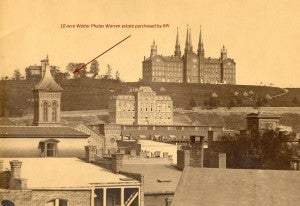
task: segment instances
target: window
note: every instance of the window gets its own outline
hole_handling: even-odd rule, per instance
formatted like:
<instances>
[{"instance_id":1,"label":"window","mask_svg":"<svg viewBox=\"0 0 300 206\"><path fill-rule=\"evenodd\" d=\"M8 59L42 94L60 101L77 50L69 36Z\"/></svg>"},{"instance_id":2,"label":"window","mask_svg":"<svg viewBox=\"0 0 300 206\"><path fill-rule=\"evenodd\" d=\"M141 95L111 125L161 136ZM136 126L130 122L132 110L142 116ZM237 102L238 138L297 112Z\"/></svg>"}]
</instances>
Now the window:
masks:
<instances>
[{"instance_id":1,"label":"window","mask_svg":"<svg viewBox=\"0 0 300 206\"><path fill-rule=\"evenodd\" d=\"M49 157L55 157L56 155L56 143L54 142L47 142L46 145L46 156Z\"/></svg>"},{"instance_id":2,"label":"window","mask_svg":"<svg viewBox=\"0 0 300 206\"><path fill-rule=\"evenodd\" d=\"M6 206L15 206L15 205L12 201L8 200L3 200L2 202L1 200L1 205Z\"/></svg>"},{"instance_id":3,"label":"window","mask_svg":"<svg viewBox=\"0 0 300 206\"><path fill-rule=\"evenodd\" d=\"M68 206L68 204L67 200L59 199L55 199L47 202L47 206Z\"/></svg>"},{"instance_id":4,"label":"window","mask_svg":"<svg viewBox=\"0 0 300 206\"><path fill-rule=\"evenodd\" d=\"M41 156L44 157L56 157L58 156L57 145L59 141L60 140L52 139L47 139L49 140L41 141L39 144L39 149L41 149Z\"/></svg>"},{"instance_id":5,"label":"window","mask_svg":"<svg viewBox=\"0 0 300 206\"><path fill-rule=\"evenodd\" d=\"M48 102L43 102L43 120L44 122L48 122Z\"/></svg>"},{"instance_id":6,"label":"window","mask_svg":"<svg viewBox=\"0 0 300 206\"><path fill-rule=\"evenodd\" d=\"M57 102L54 101L52 104L52 120L53 122L57 122L57 109L58 105Z\"/></svg>"}]
</instances>

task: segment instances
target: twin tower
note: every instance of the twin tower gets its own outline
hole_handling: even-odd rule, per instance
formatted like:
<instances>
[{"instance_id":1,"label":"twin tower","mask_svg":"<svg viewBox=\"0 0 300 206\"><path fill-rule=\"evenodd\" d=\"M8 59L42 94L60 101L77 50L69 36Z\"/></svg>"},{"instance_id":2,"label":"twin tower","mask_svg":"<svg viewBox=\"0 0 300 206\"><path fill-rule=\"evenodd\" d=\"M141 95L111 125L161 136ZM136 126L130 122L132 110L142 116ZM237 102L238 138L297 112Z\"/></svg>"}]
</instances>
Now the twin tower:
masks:
<instances>
[{"instance_id":1,"label":"twin tower","mask_svg":"<svg viewBox=\"0 0 300 206\"><path fill-rule=\"evenodd\" d=\"M223 46L221 53L219 58L205 57L205 51L202 36L201 27L200 31L197 52L193 51L191 28L188 27L186 33L185 48L182 56L181 50L178 29L177 31L174 55L168 56L157 55L157 45L154 41L151 47L150 57L144 59L143 64L143 80L146 82L167 82L190 83L207 83L216 84L220 83L227 84L235 84L236 80L236 64L233 59L227 57L227 49Z\"/></svg>"}]
</instances>

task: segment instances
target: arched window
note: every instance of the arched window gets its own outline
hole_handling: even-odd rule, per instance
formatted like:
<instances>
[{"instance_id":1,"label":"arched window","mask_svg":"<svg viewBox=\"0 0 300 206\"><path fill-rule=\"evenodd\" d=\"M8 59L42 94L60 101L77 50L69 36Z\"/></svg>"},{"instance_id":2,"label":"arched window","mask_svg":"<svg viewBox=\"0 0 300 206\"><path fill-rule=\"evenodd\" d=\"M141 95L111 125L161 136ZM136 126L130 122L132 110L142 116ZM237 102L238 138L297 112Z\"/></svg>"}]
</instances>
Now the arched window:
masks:
<instances>
[{"instance_id":1,"label":"arched window","mask_svg":"<svg viewBox=\"0 0 300 206\"><path fill-rule=\"evenodd\" d=\"M43 102L43 120L44 122L48 122L48 102Z\"/></svg>"},{"instance_id":2,"label":"arched window","mask_svg":"<svg viewBox=\"0 0 300 206\"><path fill-rule=\"evenodd\" d=\"M68 206L68 201L63 199L55 199L48 201L46 206Z\"/></svg>"},{"instance_id":3,"label":"arched window","mask_svg":"<svg viewBox=\"0 0 300 206\"><path fill-rule=\"evenodd\" d=\"M57 109L58 105L56 101L55 100L52 104L52 122L57 122Z\"/></svg>"}]
</instances>

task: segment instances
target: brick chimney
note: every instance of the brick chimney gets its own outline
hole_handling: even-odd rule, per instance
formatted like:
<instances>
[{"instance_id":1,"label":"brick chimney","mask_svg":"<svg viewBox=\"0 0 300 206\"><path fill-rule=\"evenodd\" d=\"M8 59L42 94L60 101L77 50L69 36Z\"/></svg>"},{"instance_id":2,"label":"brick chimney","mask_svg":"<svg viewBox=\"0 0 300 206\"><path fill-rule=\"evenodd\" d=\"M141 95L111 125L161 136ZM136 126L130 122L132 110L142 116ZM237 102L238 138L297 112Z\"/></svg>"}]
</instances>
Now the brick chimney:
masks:
<instances>
[{"instance_id":1,"label":"brick chimney","mask_svg":"<svg viewBox=\"0 0 300 206\"><path fill-rule=\"evenodd\" d=\"M13 160L11 161L10 162L11 170L11 174L9 184L9 188L12 189L18 190L22 189L26 189L27 187L27 180L22 178L21 177L21 170L22 162L17 160Z\"/></svg>"},{"instance_id":2,"label":"brick chimney","mask_svg":"<svg viewBox=\"0 0 300 206\"><path fill-rule=\"evenodd\" d=\"M92 145L89 145L85 146L86 155L85 158L86 156L86 160L87 162L91 162L95 161L96 148L97 147Z\"/></svg>"},{"instance_id":3,"label":"brick chimney","mask_svg":"<svg viewBox=\"0 0 300 206\"><path fill-rule=\"evenodd\" d=\"M113 155L112 153L112 172L117 173L119 173L123 165L123 154L118 153L114 153Z\"/></svg>"}]
</instances>

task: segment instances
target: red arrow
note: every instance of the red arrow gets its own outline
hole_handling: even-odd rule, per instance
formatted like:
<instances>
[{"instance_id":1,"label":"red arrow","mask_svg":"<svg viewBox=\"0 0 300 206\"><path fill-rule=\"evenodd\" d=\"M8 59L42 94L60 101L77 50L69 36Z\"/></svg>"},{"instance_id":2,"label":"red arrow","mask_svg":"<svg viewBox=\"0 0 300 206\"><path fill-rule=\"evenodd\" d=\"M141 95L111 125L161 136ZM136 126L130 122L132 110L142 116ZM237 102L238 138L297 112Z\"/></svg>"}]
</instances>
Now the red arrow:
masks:
<instances>
[{"instance_id":1,"label":"red arrow","mask_svg":"<svg viewBox=\"0 0 300 206\"><path fill-rule=\"evenodd\" d=\"M74 70L73 73L74 74L78 72L84 67L90 63L104 54L109 51L113 48L115 47L130 37L132 36L130 35L128 36L111 47L96 57L87 63Z\"/></svg>"}]
</instances>

